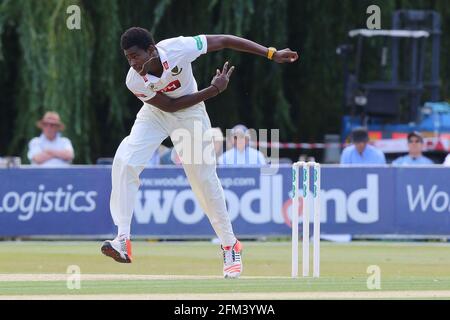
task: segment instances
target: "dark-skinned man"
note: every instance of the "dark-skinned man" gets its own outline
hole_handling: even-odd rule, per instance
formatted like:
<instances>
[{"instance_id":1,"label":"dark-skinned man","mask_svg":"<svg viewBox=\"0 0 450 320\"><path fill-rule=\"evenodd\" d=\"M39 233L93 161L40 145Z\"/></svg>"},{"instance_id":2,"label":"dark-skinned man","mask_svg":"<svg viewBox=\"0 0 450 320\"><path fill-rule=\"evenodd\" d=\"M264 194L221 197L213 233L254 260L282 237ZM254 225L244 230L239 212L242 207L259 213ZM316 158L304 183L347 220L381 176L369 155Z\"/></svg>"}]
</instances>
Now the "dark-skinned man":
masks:
<instances>
[{"instance_id":1,"label":"dark-skinned man","mask_svg":"<svg viewBox=\"0 0 450 320\"><path fill-rule=\"evenodd\" d=\"M130 263L132 260L130 234L130 228L136 195L139 188L139 176L152 154L165 138L170 137L179 156L192 189L202 209L206 214L221 243L223 254L223 274L225 278L236 278L242 274L242 245L235 236L225 202L224 192L216 172L216 164L210 120L203 102L218 95L226 89L234 68L226 61L222 70L217 70L209 86L199 91L192 70L191 63L203 54L226 49L230 49L261 56L279 63L292 63L298 59L298 54L290 49L277 50L272 47L266 47L246 39L230 35L200 35L192 37L180 37L164 40L156 44L150 32L145 29L133 27L127 30L121 37L121 46L130 66L126 80L126 84L130 91L144 103L136 118L130 134L121 143L115 155L112 170L112 188L110 204L111 215L115 224L118 228L117 238L103 242L102 252L119 262Z\"/></svg>"}]
</instances>

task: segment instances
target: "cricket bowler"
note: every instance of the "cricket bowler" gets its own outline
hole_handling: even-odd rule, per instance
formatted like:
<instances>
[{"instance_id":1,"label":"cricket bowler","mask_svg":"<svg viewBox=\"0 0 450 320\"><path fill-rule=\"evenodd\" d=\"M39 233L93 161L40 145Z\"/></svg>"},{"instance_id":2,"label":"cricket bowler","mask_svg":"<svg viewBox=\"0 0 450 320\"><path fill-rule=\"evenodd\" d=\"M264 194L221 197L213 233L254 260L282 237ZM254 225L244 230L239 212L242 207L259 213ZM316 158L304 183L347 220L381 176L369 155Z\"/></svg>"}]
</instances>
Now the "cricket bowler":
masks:
<instances>
[{"instance_id":1,"label":"cricket bowler","mask_svg":"<svg viewBox=\"0 0 450 320\"><path fill-rule=\"evenodd\" d=\"M174 144L175 149L182 161L185 172L192 189L202 209L206 214L221 243L223 254L223 277L228 278L236 278L241 275L243 268L241 255L242 245L235 236L227 210L223 189L217 175L215 161L192 161L186 146L201 145L201 150L208 148L213 151L212 139L204 139L205 133L212 128L205 106L205 101L218 95L226 89L234 68L226 61L222 70L217 70L209 86L199 91L193 74L191 65L200 55L225 49L231 49L264 57L278 63L292 63L298 59L298 54L290 49L278 50L272 47L266 47L246 39L230 35L200 35L192 37L176 37L156 43L148 30L132 26L121 37L121 47L130 67L126 79L126 85L133 94L144 103L137 116L129 136L125 137L117 149L112 166L112 190L110 200L110 209L113 220L118 229L117 238L103 242L101 251L106 255L121 263L132 263L132 256L130 230L136 196L140 185L139 176L155 151L166 138L170 137L173 142L178 139L180 130L189 133L188 138L190 143ZM201 128L201 135L197 129L194 135L194 127Z\"/></svg>"}]
</instances>

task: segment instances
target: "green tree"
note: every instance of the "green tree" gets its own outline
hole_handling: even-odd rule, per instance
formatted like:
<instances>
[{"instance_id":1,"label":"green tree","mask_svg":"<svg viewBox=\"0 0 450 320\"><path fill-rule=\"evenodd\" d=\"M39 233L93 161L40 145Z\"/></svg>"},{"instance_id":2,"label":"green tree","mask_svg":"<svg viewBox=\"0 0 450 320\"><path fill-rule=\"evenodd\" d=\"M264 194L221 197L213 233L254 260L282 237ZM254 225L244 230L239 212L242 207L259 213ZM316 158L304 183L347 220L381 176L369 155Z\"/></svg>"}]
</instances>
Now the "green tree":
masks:
<instances>
[{"instance_id":1,"label":"green tree","mask_svg":"<svg viewBox=\"0 0 450 320\"><path fill-rule=\"evenodd\" d=\"M325 133L339 133L343 112L342 105L342 64L335 52L336 47L347 39L348 30L365 26L367 6L375 3L382 8L382 28L390 28L392 11L400 8L437 10L441 14L443 30L441 64L442 90L443 98L448 99L449 80L444 76L450 72L448 53L449 45L450 8L446 1L408 0L342 0L280 0L134 0L69 0L0 0L0 154L20 154L25 162L28 140L39 133L34 124L45 111L51 109L59 112L67 125L66 135L72 140L76 153L76 163L90 163L100 156L112 156L119 143L128 133L141 103L126 89L124 81L128 66L119 47L120 36L124 30L132 26L142 26L152 31L156 40L183 35L226 33L246 37L267 46L288 47L299 52L300 60L293 65L279 65L262 58L226 50L201 57L192 65L200 88L208 85L216 69L228 59L236 68L228 90L219 97L207 102L207 108L214 126L229 128L239 122L253 128L279 128L283 141L320 141ZM81 10L81 30L69 30L66 26L68 5L78 5ZM375 71L370 66L367 71L369 75Z\"/></svg>"}]
</instances>

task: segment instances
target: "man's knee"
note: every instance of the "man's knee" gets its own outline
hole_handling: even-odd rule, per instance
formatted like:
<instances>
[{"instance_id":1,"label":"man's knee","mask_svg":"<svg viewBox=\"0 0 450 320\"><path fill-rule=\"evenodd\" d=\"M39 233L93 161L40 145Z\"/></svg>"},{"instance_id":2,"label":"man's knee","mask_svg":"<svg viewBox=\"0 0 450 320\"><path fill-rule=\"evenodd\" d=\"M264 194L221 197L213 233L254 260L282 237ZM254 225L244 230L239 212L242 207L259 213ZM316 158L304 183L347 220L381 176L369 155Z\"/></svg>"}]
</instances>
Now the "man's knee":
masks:
<instances>
[{"instance_id":1,"label":"man's knee","mask_svg":"<svg viewBox=\"0 0 450 320\"><path fill-rule=\"evenodd\" d=\"M123 154L125 153L117 153L115 157L114 157L112 170L114 175L118 174L121 175L125 174L128 178L128 180L138 179L139 175L142 171L144 167L136 162L131 155Z\"/></svg>"},{"instance_id":2,"label":"man's knee","mask_svg":"<svg viewBox=\"0 0 450 320\"><path fill-rule=\"evenodd\" d=\"M218 175L213 174L208 176L204 175L200 177L197 180L197 184L202 187L201 188L201 192L203 192L208 200L214 200L221 197L223 193L223 192L220 181L217 176Z\"/></svg>"}]
</instances>

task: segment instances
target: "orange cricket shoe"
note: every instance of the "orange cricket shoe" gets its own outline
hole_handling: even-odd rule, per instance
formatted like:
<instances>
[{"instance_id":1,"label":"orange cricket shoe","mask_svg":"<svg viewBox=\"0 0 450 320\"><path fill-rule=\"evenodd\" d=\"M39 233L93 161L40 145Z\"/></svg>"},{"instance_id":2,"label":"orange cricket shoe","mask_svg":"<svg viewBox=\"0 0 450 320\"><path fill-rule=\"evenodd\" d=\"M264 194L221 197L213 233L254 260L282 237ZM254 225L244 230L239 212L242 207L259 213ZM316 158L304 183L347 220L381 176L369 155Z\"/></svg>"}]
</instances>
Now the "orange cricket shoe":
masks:
<instances>
[{"instance_id":1,"label":"orange cricket shoe","mask_svg":"<svg viewBox=\"0 0 450 320\"><path fill-rule=\"evenodd\" d=\"M223 247L222 245L224 263L223 272L224 278L237 278L241 275L243 268L241 253L242 253L242 245L237 239L236 242L233 246Z\"/></svg>"},{"instance_id":2,"label":"orange cricket shoe","mask_svg":"<svg viewBox=\"0 0 450 320\"><path fill-rule=\"evenodd\" d=\"M113 240L108 240L103 243L101 250L103 254L112 258L116 261L122 263L132 263L131 242L128 238L124 237L117 237Z\"/></svg>"}]
</instances>

